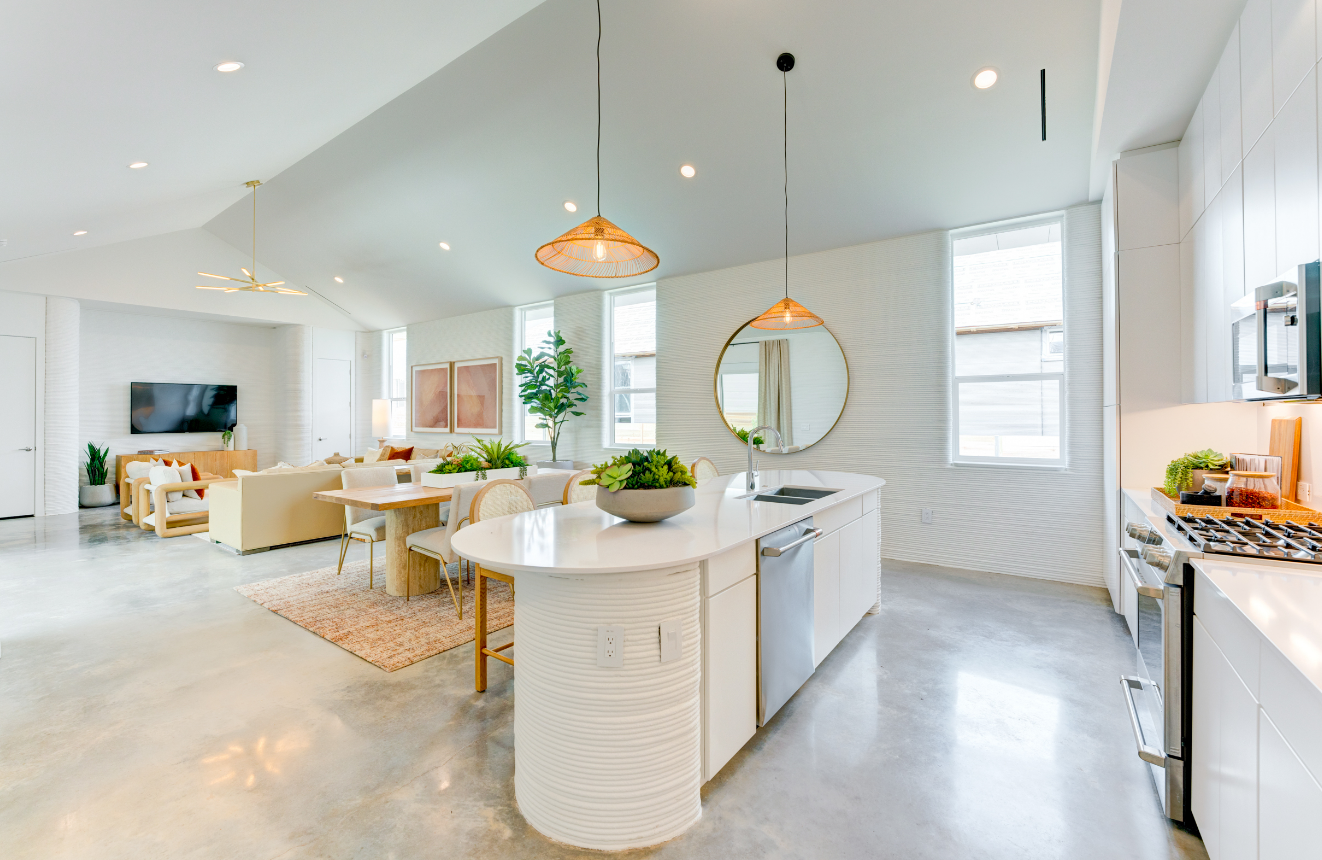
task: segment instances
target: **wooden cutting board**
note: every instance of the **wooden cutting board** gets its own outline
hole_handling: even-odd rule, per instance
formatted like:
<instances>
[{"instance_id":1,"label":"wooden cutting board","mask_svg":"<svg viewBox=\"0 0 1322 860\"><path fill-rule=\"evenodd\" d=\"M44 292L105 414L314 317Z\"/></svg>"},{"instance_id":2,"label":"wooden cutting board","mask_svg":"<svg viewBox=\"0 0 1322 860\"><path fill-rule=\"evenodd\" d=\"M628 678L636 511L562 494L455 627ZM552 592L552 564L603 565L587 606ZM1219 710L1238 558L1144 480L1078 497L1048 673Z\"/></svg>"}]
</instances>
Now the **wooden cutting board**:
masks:
<instances>
[{"instance_id":1,"label":"wooden cutting board","mask_svg":"<svg viewBox=\"0 0 1322 860\"><path fill-rule=\"evenodd\" d=\"M1282 457L1281 486L1282 497L1290 501L1298 502L1296 497L1300 452L1302 417L1272 419L1269 451L1269 455Z\"/></svg>"}]
</instances>

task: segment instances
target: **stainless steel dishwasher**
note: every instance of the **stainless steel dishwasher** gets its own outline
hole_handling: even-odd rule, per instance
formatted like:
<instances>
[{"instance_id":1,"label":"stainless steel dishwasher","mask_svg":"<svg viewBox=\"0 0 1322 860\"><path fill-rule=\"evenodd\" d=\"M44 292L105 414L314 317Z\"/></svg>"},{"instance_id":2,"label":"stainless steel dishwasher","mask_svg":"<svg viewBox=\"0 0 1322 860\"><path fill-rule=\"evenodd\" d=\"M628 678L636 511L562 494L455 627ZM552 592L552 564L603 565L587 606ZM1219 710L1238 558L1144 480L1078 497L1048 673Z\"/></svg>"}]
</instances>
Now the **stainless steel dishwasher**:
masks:
<instances>
[{"instance_id":1,"label":"stainless steel dishwasher","mask_svg":"<svg viewBox=\"0 0 1322 860\"><path fill-rule=\"evenodd\" d=\"M758 726L764 726L814 672L814 541L822 532L814 527L811 517L763 537L758 544Z\"/></svg>"}]
</instances>

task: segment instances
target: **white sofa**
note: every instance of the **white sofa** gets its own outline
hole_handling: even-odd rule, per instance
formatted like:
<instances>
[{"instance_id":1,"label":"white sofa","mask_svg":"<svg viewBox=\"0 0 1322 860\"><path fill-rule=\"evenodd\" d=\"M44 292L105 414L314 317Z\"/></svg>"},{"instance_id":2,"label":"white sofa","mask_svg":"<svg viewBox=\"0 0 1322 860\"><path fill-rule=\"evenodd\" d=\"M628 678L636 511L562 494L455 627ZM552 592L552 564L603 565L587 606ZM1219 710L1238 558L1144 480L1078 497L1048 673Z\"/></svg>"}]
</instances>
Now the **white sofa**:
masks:
<instances>
[{"instance_id":1,"label":"white sofa","mask_svg":"<svg viewBox=\"0 0 1322 860\"><path fill-rule=\"evenodd\" d=\"M341 489L341 470L337 465L319 469L291 469L272 472L243 474L232 480L210 485L207 495L210 506L210 539L242 553L257 551L275 546L340 536L345 519L342 505L312 499L313 492Z\"/></svg>"}]
</instances>

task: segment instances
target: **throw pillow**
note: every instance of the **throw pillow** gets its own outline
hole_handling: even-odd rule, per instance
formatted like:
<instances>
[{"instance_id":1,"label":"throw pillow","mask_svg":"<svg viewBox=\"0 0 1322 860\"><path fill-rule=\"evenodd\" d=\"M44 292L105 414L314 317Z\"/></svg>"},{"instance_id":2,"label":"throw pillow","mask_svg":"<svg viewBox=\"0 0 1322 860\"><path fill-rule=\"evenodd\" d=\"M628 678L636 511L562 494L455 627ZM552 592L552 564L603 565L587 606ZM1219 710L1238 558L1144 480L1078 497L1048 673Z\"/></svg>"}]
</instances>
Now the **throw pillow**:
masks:
<instances>
[{"instance_id":1,"label":"throw pillow","mask_svg":"<svg viewBox=\"0 0 1322 860\"><path fill-rule=\"evenodd\" d=\"M387 460L398 460L407 461L411 459L415 447L411 446L407 448L398 448L390 447Z\"/></svg>"},{"instance_id":2,"label":"throw pillow","mask_svg":"<svg viewBox=\"0 0 1322 860\"><path fill-rule=\"evenodd\" d=\"M125 464L125 474L132 480L142 477L148 477L153 464L151 461L130 461Z\"/></svg>"},{"instance_id":3,"label":"throw pillow","mask_svg":"<svg viewBox=\"0 0 1322 860\"><path fill-rule=\"evenodd\" d=\"M367 463L377 462L382 458L382 454L389 450L389 445L385 448L367 448L362 462Z\"/></svg>"},{"instance_id":4,"label":"throw pillow","mask_svg":"<svg viewBox=\"0 0 1322 860\"><path fill-rule=\"evenodd\" d=\"M153 487L176 483L180 482L180 474L176 468L167 466L156 466L151 469L149 475L150 482ZM173 491L166 494L167 502L179 501L183 496L183 491Z\"/></svg>"},{"instance_id":5,"label":"throw pillow","mask_svg":"<svg viewBox=\"0 0 1322 860\"><path fill-rule=\"evenodd\" d=\"M438 459L439 449L428 449L415 447L411 459L416 460L423 460Z\"/></svg>"},{"instance_id":6,"label":"throw pillow","mask_svg":"<svg viewBox=\"0 0 1322 860\"><path fill-rule=\"evenodd\" d=\"M181 464L176 467L181 470L181 475L188 474L181 479L187 482L196 482L202 480L200 470L193 464L186 464ZM184 491L184 496L201 500L205 499L206 488L199 488L197 489L189 489Z\"/></svg>"}]
</instances>

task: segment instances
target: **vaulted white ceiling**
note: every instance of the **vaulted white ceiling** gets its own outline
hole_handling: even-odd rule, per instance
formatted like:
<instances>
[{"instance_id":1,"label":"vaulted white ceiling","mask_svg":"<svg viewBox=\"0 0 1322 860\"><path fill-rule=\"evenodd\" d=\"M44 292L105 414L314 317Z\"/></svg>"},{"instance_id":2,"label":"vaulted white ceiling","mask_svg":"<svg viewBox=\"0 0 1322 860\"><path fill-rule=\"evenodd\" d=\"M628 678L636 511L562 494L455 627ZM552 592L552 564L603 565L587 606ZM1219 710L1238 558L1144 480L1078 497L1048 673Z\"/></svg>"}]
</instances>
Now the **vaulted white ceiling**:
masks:
<instances>
[{"instance_id":1,"label":"vaulted white ceiling","mask_svg":"<svg viewBox=\"0 0 1322 860\"><path fill-rule=\"evenodd\" d=\"M249 249L251 211L244 180L262 178L257 254L264 269L323 294L365 329L385 327L622 284L559 276L534 262L534 249L595 212L595 3L591 0L278 4L133 2L112 5L80 1L15 7L0 35L0 95L7 118L0 145L0 261L204 226L241 252ZM1088 199L1098 73L1100 0L936 0L926 3L866 0L669 0L647 3L604 0L602 212L657 250L663 264L644 280L774 258L782 254L781 77L772 62L785 49L799 59L789 76L790 252L795 254L1056 209ZM173 289L192 291L196 275L158 270L150 299L118 294L106 300L147 304ZM1038 73L1047 68L1048 141L1040 141ZM973 89L970 77L983 66L997 67L1001 81L987 92ZM248 64L239 72L221 76L212 66L229 58ZM677 173L686 161L698 167L691 181ZM138 158L152 164L140 172L125 167ZM24 284L38 282L38 272L26 265Z\"/></svg>"}]
</instances>

